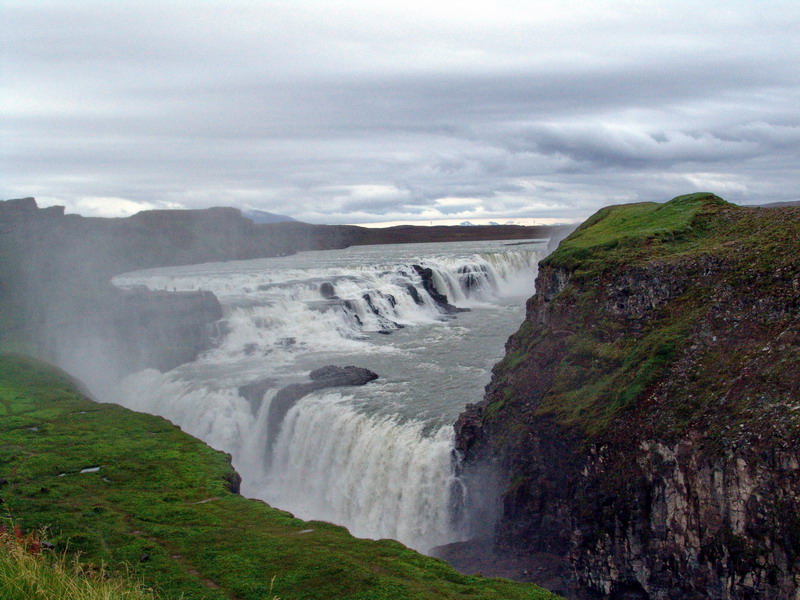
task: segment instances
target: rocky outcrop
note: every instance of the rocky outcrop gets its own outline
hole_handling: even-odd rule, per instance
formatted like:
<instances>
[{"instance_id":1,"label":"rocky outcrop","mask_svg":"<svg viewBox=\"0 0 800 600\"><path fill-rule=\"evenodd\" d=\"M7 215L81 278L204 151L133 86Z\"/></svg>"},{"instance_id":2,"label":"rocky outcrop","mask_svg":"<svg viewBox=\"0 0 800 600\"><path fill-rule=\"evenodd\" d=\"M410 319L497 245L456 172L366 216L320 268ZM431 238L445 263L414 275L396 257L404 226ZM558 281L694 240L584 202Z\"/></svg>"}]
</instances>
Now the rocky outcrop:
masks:
<instances>
[{"instance_id":1,"label":"rocky outcrop","mask_svg":"<svg viewBox=\"0 0 800 600\"><path fill-rule=\"evenodd\" d=\"M624 501L610 499L608 486L586 485L607 478L607 463L619 464L620 458L611 447L594 448L593 456L584 462L583 500L587 506L605 503L609 508L602 516L604 534L582 528L573 531L573 561L579 583L612 596L625 589L631 598L673 598L677 590L686 598L796 598L800 528L800 474L797 449L754 452L746 447L729 450L720 455L706 448L702 432L694 430L688 437L669 445L657 440L643 440L638 449L626 457L635 462L626 471L632 480L614 488L624 493Z\"/></svg>"},{"instance_id":2,"label":"rocky outcrop","mask_svg":"<svg viewBox=\"0 0 800 600\"><path fill-rule=\"evenodd\" d=\"M147 368L165 371L194 360L214 344L213 323L222 317L222 308L216 297L210 292L171 292L142 289L120 290L109 287L98 290L92 300L78 306L56 306L49 312L40 343L46 354L65 369L96 385L109 385L120 376Z\"/></svg>"},{"instance_id":3,"label":"rocky outcrop","mask_svg":"<svg viewBox=\"0 0 800 600\"><path fill-rule=\"evenodd\" d=\"M483 402L469 407L456 423L456 447L472 497L482 501L490 492L481 473L495 472L500 515L495 529L493 554L503 556L553 556L569 560L572 581L563 583L603 599L780 599L800 597L800 454L795 442L800 431L800 275L797 264L800 209L737 209L705 194L666 203L606 209L569 238L541 266L524 324L506 345L506 357L495 368Z\"/></svg>"},{"instance_id":4,"label":"rocky outcrop","mask_svg":"<svg viewBox=\"0 0 800 600\"><path fill-rule=\"evenodd\" d=\"M348 366L342 367L330 365L311 371L309 375L311 382L291 384L278 391L270 403L267 418L267 452L270 452L276 440L284 419L289 410L301 399L312 392L326 388L348 386L361 386L378 378L377 374L367 369L354 366Z\"/></svg>"},{"instance_id":5,"label":"rocky outcrop","mask_svg":"<svg viewBox=\"0 0 800 600\"><path fill-rule=\"evenodd\" d=\"M377 374L365 368L350 366L342 367L331 365L312 370L308 375L312 382L313 389L320 389L328 387L349 386L360 386L365 384L378 378Z\"/></svg>"},{"instance_id":6,"label":"rocky outcrop","mask_svg":"<svg viewBox=\"0 0 800 600\"><path fill-rule=\"evenodd\" d=\"M252 414L256 416L262 405L265 393L269 390L277 386L277 379L271 378L264 378L243 385L238 387L238 394L243 398L247 400L250 404Z\"/></svg>"},{"instance_id":7,"label":"rocky outcrop","mask_svg":"<svg viewBox=\"0 0 800 600\"><path fill-rule=\"evenodd\" d=\"M115 294L118 299L114 302L110 318L114 332L113 337L122 347L122 354L131 369L155 368L161 371L170 370L181 364L195 360L199 354L212 346L212 333L211 324L222 318L222 307L212 292L202 291L172 292L144 290L121 290Z\"/></svg>"},{"instance_id":8,"label":"rocky outcrop","mask_svg":"<svg viewBox=\"0 0 800 600\"><path fill-rule=\"evenodd\" d=\"M433 280L433 272L431 268L425 267L418 265L412 265L418 276L420 277L423 288L433 300L442 312L446 314L454 314L460 312L466 312L470 309L456 307L450 303L446 295L439 292ZM416 296L419 296L417 292Z\"/></svg>"}]
</instances>

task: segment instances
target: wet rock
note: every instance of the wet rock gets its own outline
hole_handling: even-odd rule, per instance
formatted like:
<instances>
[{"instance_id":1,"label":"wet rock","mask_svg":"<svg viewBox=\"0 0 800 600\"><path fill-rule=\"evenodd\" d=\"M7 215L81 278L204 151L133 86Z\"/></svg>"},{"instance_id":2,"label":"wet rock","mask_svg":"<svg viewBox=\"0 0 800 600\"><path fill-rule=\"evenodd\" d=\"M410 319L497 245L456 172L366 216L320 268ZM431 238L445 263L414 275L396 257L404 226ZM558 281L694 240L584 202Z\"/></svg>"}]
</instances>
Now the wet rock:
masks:
<instances>
[{"instance_id":1,"label":"wet rock","mask_svg":"<svg viewBox=\"0 0 800 600\"><path fill-rule=\"evenodd\" d=\"M408 293L411 297L414 302L418 305L423 305L424 303L416 287L411 284L406 284L406 289Z\"/></svg>"},{"instance_id":2,"label":"wet rock","mask_svg":"<svg viewBox=\"0 0 800 600\"><path fill-rule=\"evenodd\" d=\"M263 398L265 393L276 386L278 380L271 378L264 378L238 387L237 391L240 396L248 401L250 404L253 415L257 414L263 402Z\"/></svg>"},{"instance_id":3,"label":"wet rock","mask_svg":"<svg viewBox=\"0 0 800 600\"><path fill-rule=\"evenodd\" d=\"M446 314L452 314L462 312L468 312L469 309L457 307L449 303L448 297L437 290L433 281L433 271L429 268L424 268L419 265L412 265L412 266L421 279L423 288L436 303L440 310Z\"/></svg>"},{"instance_id":4,"label":"wet rock","mask_svg":"<svg viewBox=\"0 0 800 600\"><path fill-rule=\"evenodd\" d=\"M195 359L202 352L212 347L215 339L219 339L219 332L213 324L223 316L221 305L214 294L206 291L167 291L136 288L123 290L113 289L104 298L106 304L86 318L79 333L71 330L69 325L55 333L59 336L73 335L76 339L89 338L108 340L108 346L103 350L104 356L111 357L127 371L155 368L163 372ZM75 354L79 354L79 348L74 348Z\"/></svg>"},{"instance_id":5,"label":"wet rock","mask_svg":"<svg viewBox=\"0 0 800 600\"><path fill-rule=\"evenodd\" d=\"M377 374L368 369L354 366L348 366L342 367L330 365L311 371L309 378L317 384L324 384L316 389L323 387L346 386L360 386L378 378Z\"/></svg>"},{"instance_id":6,"label":"wet rock","mask_svg":"<svg viewBox=\"0 0 800 600\"><path fill-rule=\"evenodd\" d=\"M367 369L354 366L348 366L342 367L330 365L314 370L309 374L310 382L291 384L278 391L269 406L267 426L267 452L270 452L280 430L283 420L290 409L302 398L312 392L330 387L351 386L360 386L379 378L377 374Z\"/></svg>"},{"instance_id":7,"label":"wet rock","mask_svg":"<svg viewBox=\"0 0 800 600\"><path fill-rule=\"evenodd\" d=\"M323 298L328 299L333 299L337 298L333 284L329 282L323 282L320 286L320 294Z\"/></svg>"},{"instance_id":8,"label":"wet rock","mask_svg":"<svg viewBox=\"0 0 800 600\"><path fill-rule=\"evenodd\" d=\"M362 295L362 299L365 301L371 312L377 316L381 316L381 312L379 310L375 305L372 298L371 294L366 293Z\"/></svg>"},{"instance_id":9,"label":"wet rock","mask_svg":"<svg viewBox=\"0 0 800 600\"><path fill-rule=\"evenodd\" d=\"M224 477L226 482L226 486L229 491L234 494L240 494L242 478L232 467ZM229 457L229 463L230 461L230 454Z\"/></svg>"},{"instance_id":10,"label":"wet rock","mask_svg":"<svg viewBox=\"0 0 800 600\"><path fill-rule=\"evenodd\" d=\"M459 275L459 282L464 289L468 291L482 287L483 283L488 280L488 268L484 265L466 265L459 268L457 271Z\"/></svg>"}]
</instances>

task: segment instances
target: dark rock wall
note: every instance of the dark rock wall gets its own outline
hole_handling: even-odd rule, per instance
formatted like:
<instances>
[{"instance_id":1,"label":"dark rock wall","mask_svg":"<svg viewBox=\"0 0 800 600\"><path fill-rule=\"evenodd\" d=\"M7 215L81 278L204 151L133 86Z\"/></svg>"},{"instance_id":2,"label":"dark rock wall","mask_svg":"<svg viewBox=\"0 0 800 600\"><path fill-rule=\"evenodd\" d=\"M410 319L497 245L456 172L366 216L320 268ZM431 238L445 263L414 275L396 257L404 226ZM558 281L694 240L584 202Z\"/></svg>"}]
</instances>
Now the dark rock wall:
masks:
<instances>
[{"instance_id":1,"label":"dark rock wall","mask_svg":"<svg viewBox=\"0 0 800 600\"><path fill-rule=\"evenodd\" d=\"M456 423L456 443L466 480L490 468L497 472L502 513L494 532L497 553L546 552L569 558L577 585L604 598L781 599L800 598L800 389L800 272L796 260L798 239L777 242L787 245L773 260L765 247L734 242L722 237L716 251L690 252L627 264L613 261L593 273L546 264L540 268L535 295L528 303L526 321L506 345L506 357L495 368L483 402L469 407ZM656 337L670 352L637 358L635 350ZM746 213L748 231L760 227L766 237L772 221L761 213ZM656 373L639 384L624 373L631 361ZM599 384L607 379L636 393L614 396ZM780 216L800 233L800 210ZM471 482L473 499L493 493ZM619 349L633 349L629 355L604 356Z\"/></svg>"},{"instance_id":2,"label":"dark rock wall","mask_svg":"<svg viewBox=\"0 0 800 600\"><path fill-rule=\"evenodd\" d=\"M60 323L52 323L42 331L41 347L48 358L92 385L112 385L120 376L147 368L154 368L163 372L195 359L214 344L212 324L222 317L222 309L216 297L211 292L165 292L142 290L121 290L109 289L97 297L89 310L68 314Z\"/></svg>"}]
</instances>

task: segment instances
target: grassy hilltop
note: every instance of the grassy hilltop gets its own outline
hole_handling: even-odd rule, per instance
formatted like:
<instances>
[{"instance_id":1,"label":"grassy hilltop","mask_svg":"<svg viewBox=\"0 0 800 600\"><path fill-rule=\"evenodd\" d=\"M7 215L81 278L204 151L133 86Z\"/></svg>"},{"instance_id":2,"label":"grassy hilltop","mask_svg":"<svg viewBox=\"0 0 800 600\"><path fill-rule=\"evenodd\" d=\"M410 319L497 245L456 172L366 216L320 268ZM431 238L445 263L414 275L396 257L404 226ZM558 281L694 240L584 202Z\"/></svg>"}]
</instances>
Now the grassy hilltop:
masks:
<instances>
[{"instance_id":1,"label":"grassy hilltop","mask_svg":"<svg viewBox=\"0 0 800 600\"><path fill-rule=\"evenodd\" d=\"M735 206L709 193L696 193L664 202L605 207L578 228L540 266L535 295L528 301L526 319L507 344L505 358L496 365L483 403L469 406L456 424L456 443L470 465L488 461L502 474L502 510L496 542L514 553L548 552L568 560L580 587L622 598L783 599L800 591L800 458L797 441L800 430L800 206L761 208Z\"/></svg>"},{"instance_id":2,"label":"grassy hilltop","mask_svg":"<svg viewBox=\"0 0 800 600\"><path fill-rule=\"evenodd\" d=\"M14 523L31 532L45 526L56 551L79 552L84 563L132 566L147 586L154 586L165 598L262 600L276 596L282 599L427 599L446 598L543 600L557 597L535 586L460 574L442 561L423 556L391 540L372 541L353 538L344 528L321 522L307 522L230 491L238 481L226 457L161 418L138 413L110 404L98 404L84 397L64 373L43 363L17 355L0 354L0 493L5 523Z\"/></svg>"},{"instance_id":3,"label":"grassy hilltop","mask_svg":"<svg viewBox=\"0 0 800 600\"><path fill-rule=\"evenodd\" d=\"M800 208L766 209L737 207L707 192L681 196L663 204L645 203L606 207L585 222L541 263L544 278L556 272L563 283L556 283L536 310L560 325L555 332L531 314L509 343L509 352L496 369L496 380L509 389L534 377L532 354L558 357L551 384L537 402L537 413L553 415L558 422L575 427L595 437L604 434L621 409L633 409L656 392L669 395L669 401L640 414L663 435L677 437L700 418L706 430L719 435L728 418L746 418L748 408L761 408L765 397L777 405L797 399L797 355L778 349L795 343L798 308ZM760 371L760 381L748 381L764 394L740 394L742 370ZM797 423L793 417L783 424L797 432ZM726 399L724 406L716 406L718 396ZM512 396L524 401L526 391ZM726 416L723 422L709 415Z\"/></svg>"}]
</instances>

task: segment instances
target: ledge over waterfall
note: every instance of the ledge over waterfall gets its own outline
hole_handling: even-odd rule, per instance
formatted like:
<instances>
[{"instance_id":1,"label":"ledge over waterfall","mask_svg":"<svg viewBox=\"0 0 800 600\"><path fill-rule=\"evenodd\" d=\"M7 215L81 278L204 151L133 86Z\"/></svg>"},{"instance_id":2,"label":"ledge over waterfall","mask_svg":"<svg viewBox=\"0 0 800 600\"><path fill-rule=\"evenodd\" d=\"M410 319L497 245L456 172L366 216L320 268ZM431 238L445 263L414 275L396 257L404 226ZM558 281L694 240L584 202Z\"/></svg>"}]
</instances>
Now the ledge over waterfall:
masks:
<instances>
[{"instance_id":1,"label":"ledge over waterfall","mask_svg":"<svg viewBox=\"0 0 800 600\"><path fill-rule=\"evenodd\" d=\"M528 301L526 321L506 345L506 356L495 368L483 402L469 407L456 423L457 447L475 498L497 493L500 516L494 535L497 554L547 554L568 560L575 586L604 598L669 599L795 598L800 592L800 376L800 208L747 208L734 206L711 194L692 194L663 204L643 203L605 208L589 219L540 264L535 296ZM486 472L494 472L498 485L487 484Z\"/></svg>"}]
</instances>

